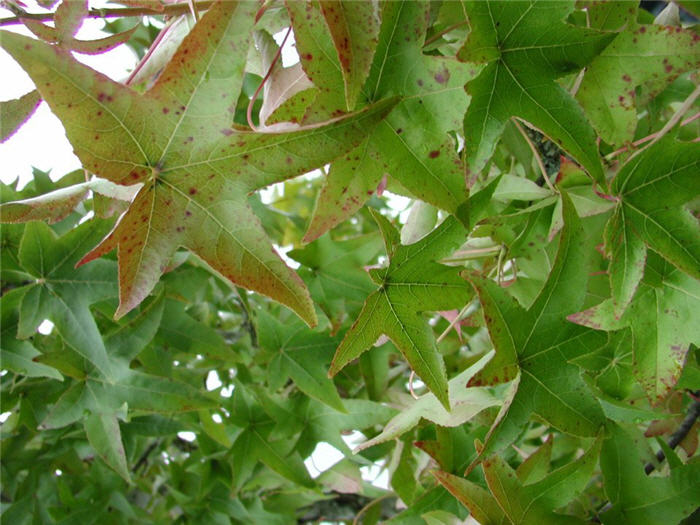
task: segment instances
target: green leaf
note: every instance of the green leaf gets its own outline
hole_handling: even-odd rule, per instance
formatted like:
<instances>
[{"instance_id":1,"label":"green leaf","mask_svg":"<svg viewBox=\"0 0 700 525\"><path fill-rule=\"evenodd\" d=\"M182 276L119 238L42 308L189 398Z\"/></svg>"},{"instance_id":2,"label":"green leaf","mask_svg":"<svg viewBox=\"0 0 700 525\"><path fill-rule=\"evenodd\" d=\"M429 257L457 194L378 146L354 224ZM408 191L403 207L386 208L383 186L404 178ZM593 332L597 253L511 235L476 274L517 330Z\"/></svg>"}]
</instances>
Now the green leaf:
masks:
<instances>
[{"instance_id":1,"label":"green leaf","mask_svg":"<svg viewBox=\"0 0 700 525\"><path fill-rule=\"evenodd\" d=\"M316 324L315 313L303 283L270 248L270 244L246 200L247 193L321 166L354 147L396 102L385 101L350 117L307 130L283 134L248 133L233 130L230 125L240 89L256 8L251 2L222 2L214 5L185 39L152 88L143 96L79 63L68 54L14 33L3 33L2 46L24 67L55 114L64 122L68 136L85 168L117 184L144 184L110 235L80 261L86 263L118 248L120 280L120 305L115 315L117 319L140 303L152 290L178 246L185 246L206 261L213 269L236 284L259 291L290 307L310 325Z\"/></svg>"},{"instance_id":2,"label":"green leaf","mask_svg":"<svg viewBox=\"0 0 700 525\"><path fill-rule=\"evenodd\" d=\"M504 404L487 437L483 455L489 455L511 443L533 413L561 431L580 436L595 436L605 419L599 404L580 376L579 368L570 361L603 345L607 338L593 330L578 327L566 321L566 316L578 305L582 305L585 297L588 273L590 248L585 239L583 229L568 196L562 191L564 223L556 258L545 285L529 309L525 310L502 288L498 287L495 282L467 273L479 296L490 336L496 351L495 357L469 383L470 387L518 379L513 385L513 399Z\"/></svg>"},{"instance_id":3,"label":"green leaf","mask_svg":"<svg viewBox=\"0 0 700 525\"><path fill-rule=\"evenodd\" d=\"M650 250L644 279L640 284L633 300L621 318L615 314L613 299L609 299L587 310L568 316L571 321L600 330L619 330L626 327L631 327L633 339L634 373L652 402L656 404L664 399L679 379L690 343L700 344L700 328L695 320L700 303L700 283L684 274Z\"/></svg>"},{"instance_id":4,"label":"green leaf","mask_svg":"<svg viewBox=\"0 0 700 525\"><path fill-rule=\"evenodd\" d=\"M41 101L41 97L38 91L34 90L17 99L0 102L0 142L4 142L17 132L22 125L31 117L38 107Z\"/></svg>"},{"instance_id":5,"label":"green leaf","mask_svg":"<svg viewBox=\"0 0 700 525\"><path fill-rule=\"evenodd\" d=\"M636 446L633 441L642 439L637 431L633 436L619 425L612 424L608 426L609 435L603 444L600 463L603 475L605 491L613 506L601 515L602 523L619 525L642 523L652 525L659 524L676 523L692 513L700 504L700 487L696 481L700 473L700 464L696 461L671 469L670 476L660 477L646 475Z\"/></svg>"},{"instance_id":6,"label":"green leaf","mask_svg":"<svg viewBox=\"0 0 700 525\"><path fill-rule=\"evenodd\" d=\"M620 317L632 299L643 274L647 246L661 255L678 268L696 279L700 279L700 228L695 218L681 206L700 193L700 180L697 176L700 165L700 149L692 144L679 142L667 136L630 160L620 171L610 187L618 202L616 209L606 228L605 237L606 252L611 256L609 272L615 315Z\"/></svg>"},{"instance_id":7,"label":"green leaf","mask_svg":"<svg viewBox=\"0 0 700 525\"><path fill-rule=\"evenodd\" d=\"M620 145L633 139L637 124L637 95L635 90L641 86L649 89L649 96L659 93L679 75L700 67L700 56L697 52L697 34L694 30L662 25L640 25L630 22L600 54L588 66L576 96L595 129L606 142L612 145Z\"/></svg>"},{"instance_id":8,"label":"green leaf","mask_svg":"<svg viewBox=\"0 0 700 525\"><path fill-rule=\"evenodd\" d=\"M448 413L441 401L432 393L426 394L402 409L400 413L387 424L379 435L357 446L354 451L355 453L373 446L400 436L417 425L422 419L426 419L444 427L452 427L461 425L470 420L480 412L491 406L500 404L501 400L484 387L477 387L465 388L467 383L485 364L492 357L489 353L476 363L449 381L449 404L451 408Z\"/></svg>"},{"instance_id":9,"label":"green leaf","mask_svg":"<svg viewBox=\"0 0 700 525\"><path fill-rule=\"evenodd\" d=\"M340 411L345 411L342 401L333 383L327 376L327 366L332 356L332 351L337 345L337 339L321 333L313 332L302 323L295 320L287 323L280 322L261 310L257 315L257 330L260 346L274 355L269 365L269 375L274 375L273 388L280 388L289 376L299 389L307 395Z\"/></svg>"},{"instance_id":10,"label":"green leaf","mask_svg":"<svg viewBox=\"0 0 700 525\"><path fill-rule=\"evenodd\" d=\"M48 377L62 381L63 377L56 369L34 360L41 353L28 341L20 340L16 338L19 316L19 305L27 289L24 287L6 292L0 300L0 359L3 368L28 377Z\"/></svg>"},{"instance_id":11,"label":"green leaf","mask_svg":"<svg viewBox=\"0 0 700 525\"><path fill-rule=\"evenodd\" d=\"M313 240L348 218L360 208L374 192L385 173L389 173L417 198L458 215L466 225L467 219L458 209L467 198L463 169L454 141L449 132L458 129L468 101L463 89L464 84L475 75L478 68L461 64L452 58L423 55L422 50L429 6L428 2L385 2L382 12L382 22L377 49L365 90L368 100L377 100L387 96L400 95L402 100L387 118L360 146L334 163L319 196L312 220L304 240Z\"/></svg>"},{"instance_id":12,"label":"green leaf","mask_svg":"<svg viewBox=\"0 0 700 525\"><path fill-rule=\"evenodd\" d=\"M558 1L502 2L486 0L465 3L471 29L468 39L458 56L461 60L478 64L487 64L478 77L467 84L466 88L472 99L464 121L465 138L470 170L474 172L480 171L492 155L506 124L511 117L517 116L531 123L552 139L577 160L599 184L605 186L605 180L595 144L593 131L573 97L554 81L560 76L576 72L585 66L608 45L615 35L569 25L561 21L573 10L574 1Z\"/></svg>"},{"instance_id":13,"label":"green leaf","mask_svg":"<svg viewBox=\"0 0 700 525\"><path fill-rule=\"evenodd\" d=\"M363 309L337 349L329 373L334 376L347 364L372 346L381 335L387 335L402 353L412 368L441 403L449 410L448 387L444 366L429 325L420 317L419 312L460 309L465 305L469 297L468 285L459 277L458 269L439 264L435 261L450 255L465 239L465 229L454 217L449 217L430 234L418 242L407 246L400 245L391 256L388 268L374 271L373 278L380 287L366 299Z\"/></svg>"},{"instance_id":14,"label":"green leaf","mask_svg":"<svg viewBox=\"0 0 700 525\"><path fill-rule=\"evenodd\" d=\"M355 107L361 90L369 71L377 44L380 26L379 19L379 3L375 0L364 2L359 2L344 0L320 0L321 9L335 46L344 80L347 109L352 111Z\"/></svg>"},{"instance_id":15,"label":"green leaf","mask_svg":"<svg viewBox=\"0 0 700 525\"><path fill-rule=\"evenodd\" d=\"M92 414L83 422L88 439L95 450L106 463L128 482L131 478L127 464L124 448L121 439L121 434L118 420L114 415L96 414Z\"/></svg>"},{"instance_id":16,"label":"green leaf","mask_svg":"<svg viewBox=\"0 0 700 525\"><path fill-rule=\"evenodd\" d=\"M302 264L298 272L309 288L312 297L330 320L334 330L349 317L357 316L367 295L375 288L364 267L373 263L382 252L382 238L375 232L343 240L333 240L327 234L303 248L290 251L287 255Z\"/></svg>"},{"instance_id":17,"label":"green leaf","mask_svg":"<svg viewBox=\"0 0 700 525\"><path fill-rule=\"evenodd\" d=\"M95 221L76 227L60 238L44 223L32 222L26 225L19 251L19 261L24 271L34 279L34 283L28 285L19 307L19 321L17 337L23 340L34 335L39 325L46 319L51 321L67 344L94 366L102 377L110 381L115 377L101 336L89 307L94 302L116 296L117 292L115 280L116 266L112 261L98 261L76 270L74 266L88 249L103 237L109 224Z\"/></svg>"}]
</instances>

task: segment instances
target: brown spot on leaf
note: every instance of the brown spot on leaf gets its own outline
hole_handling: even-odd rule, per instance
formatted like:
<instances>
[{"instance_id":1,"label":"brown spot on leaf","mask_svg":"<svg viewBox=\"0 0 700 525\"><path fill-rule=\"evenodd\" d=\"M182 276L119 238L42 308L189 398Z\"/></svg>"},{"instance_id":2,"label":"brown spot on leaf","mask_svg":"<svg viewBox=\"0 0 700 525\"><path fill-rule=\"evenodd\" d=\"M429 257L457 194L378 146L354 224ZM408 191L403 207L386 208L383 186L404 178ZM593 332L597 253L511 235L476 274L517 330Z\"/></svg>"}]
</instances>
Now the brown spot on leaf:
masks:
<instances>
[{"instance_id":1,"label":"brown spot on leaf","mask_svg":"<svg viewBox=\"0 0 700 525\"><path fill-rule=\"evenodd\" d=\"M429 158L433 159L438 157L440 155L440 151L438 150L434 150L429 153Z\"/></svg>"}]
</instances>

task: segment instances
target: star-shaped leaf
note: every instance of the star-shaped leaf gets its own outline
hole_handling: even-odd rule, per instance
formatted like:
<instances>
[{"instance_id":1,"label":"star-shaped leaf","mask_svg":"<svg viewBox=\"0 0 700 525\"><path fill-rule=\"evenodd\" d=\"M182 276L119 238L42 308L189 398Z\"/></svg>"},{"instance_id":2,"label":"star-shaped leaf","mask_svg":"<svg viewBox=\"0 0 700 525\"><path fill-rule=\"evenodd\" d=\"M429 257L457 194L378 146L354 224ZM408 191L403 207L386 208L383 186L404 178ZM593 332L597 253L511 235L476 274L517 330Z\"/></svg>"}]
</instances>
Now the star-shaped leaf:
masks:
<instances>
[{"instance_id":1,"label":"star-shaped leaf","mask_svg":"<svg viewBox=\"0 0 700 525\"><path fill-rule=\"evenodd\" d=\"M63 377L56 369L34 360L40 353L30 341L17 339L16 335L19 318L18 313L22 298L27 289L23 287L5 293L0 301L0 358L3 368L28 377L49 377L62 381Z\"/></svg>"},{"instance_id":2,"label":"star-shaped leaf","mask_svg":"<svg viewBox=\"0 0 700 525\"><path fill-rule=\"evenodd\" d=\"M328 317L333 327L337 329L347 317L357 315L366 297L375 288L364 267L373 263L382 252L383 244L380 236L377 232L344 240L332 240L329 235L323 236L302 249L292 250L287 255L302 264L299 274L306 282L314 300Z\"/></svg>"},{"instance_id":3,"label":"star-shaped leaf","mask_svg":"<svg viewBox=\"0 0 700 525\"><path fill-rule=\"evenodd\" d=\"M313 240L355 213L376 189L384 174L388 173L416 197L455 214L466 223L465 207L460 209L467 197L463 169L454 140L447 133L460 127L469 100L463 89L464 84L474 77L479 67L462 64L452 58L424 55L422 51L430 5L426 2L385 2L382 13L382 22L376 54L365 88L367 100L377 100L386 96L400 95L402 100L382 124L357 148L333 164L320 195L305 240ZM305 55L301 52L302 64Z\"/></svg>"},{"instance_id":4,"label":"star-shaped leaf","mask_svg":"<svg viewBox=\"0 0 700 525\"><path fill-rule=\"evenodd\" d=\"M596 466L602 439L597 439L589 449L579 458L552 472L538 482L524 483L504 459L499 456L493 456L482 462L484 473L489 491L469 480L444 472L438 471L434 473L439 482L444 486L473 513L480 523L489 524L509 523L526 525L543 524L559 524L586 523L575 517L554 512L558 508L562 507L583 491L590 480Z\"/></svg>"},{"instance_id":5,"label":"star-shaped leaf","mask_svg":"<svg viewBox=\"0 0 700 525\"><path fill-rule=\"evenodd\" d=\"M104 379L110 380L114 378L111 363L94 319L90 311L90 305L97 301L116 296L116 264L112 261L96 261L77 270L73 267L88 249L101 239L108 230L109 224L101 221L83 224L59 238L46 224L32 221L26 225L19 249L19 262L23 270L34 282L28 285L19 305L19 322L16 336L20 339L25 339L35 334L39 325L47 319L52 322L63 339L73 350L94 365Z\"/></svg>"},{"instance_id":6,"label":"star-shaped leaf","mask_svg":"<svg viewBox=\"0 0 700 525\"><path fill-rule=\"evenodd\" d=\"M62 120L74 149L86 169L117 184L144 184L109 236L80 262L85 263L118 248L120 284L120 305L115 316L120 317L137 305L150 293L178 247L183 245L207 262L212 268L236 284L258 291L290 307L309 324L315 324L315 315L305 286L273 250L259 222L247 204L247 195L257 189L324 165L357 145L395 103L387 100L352 116L313 128L284 134L241 132L230 128L241 85L256 9L254 2L221 2L214 4L185 39L152 88L143 96L77 62L65 51L13 33L3 33L2 46L24 67L55 114Z\"/></svg>"},{"instance_id":7,"label":"star-shaped leaf","mask_svg":"<svg viewBox=\"0 0 700 525\"><path fill-rule=\"evenodd\" d=\"M690 344L700 344L700 325L696 322L700 299L700 282L687 276L650 250L644 278L639 285L633 300L623 315L619 318L615 313L613 299L609 299L587 310L568 316L571 321L600 330L618 330L631 327L633 339L634 373L652 402L657 403L665 398L680 376Z\"/></svg>"},{"instance_id":8,"label":"star-shaped leaf","mask_svg":"<svg viewBox=\"0 0 700 525\"><path fill-rule=\"evenodd\" d=\"M333 383L327 376L327 366L332 356L332 351L337 345L337 339L323 333L314 332L295 318L292 322L282 323L266 312L260 311L257 315L257 330L260 346L274 355L268 366L269 379L272 389L282 388L288 377L292 379L299 389L307 395L340 411L345 411L343 403Z\"/></svg>"},{"instance_id":9,"label":"star-shaped leaf","mask_svg":"<svg viewBox=\"0 0 700 525\"><path fill-rule=\"evenodd\" d=\"M464 2L472 31L457 57L464 61L487 65L478 77L467 84L466 88L472 99L464 120L465 140L470 170L480 171L492 155L507 122L513 116L520 117L540 129L578 161L598 183L604 185L604 176L597 150L594 133L573 97L554 80L559 77L576 72L589 63L616 35L568 25L562 21L574 8L573 0L562 1L532 0L525 2L503 2L492 0Z\"/></svg>"},{"instance_id":10,"label":"star-shaped leaf","mask_svg":"<svg viewBox=\"0 0 700 525\"><path fill-rule=\"evenodd\" d=\"M633 435L618 425L610 424L608 437L603 444L600 461L604 482L605 491L613 506L601 515L602 522L607 525L629 525L641 523L652 525L663 525L669 523L677 523L690 514L700 505L700 485L696 481L700 475L700 462L692 461L685 465L673 465L679 461L677 457L668 459L672 466L670 476L663 477L649 476L645 474L642 461L633 440L641 441L643 438L637 433Z\"/></svg>"},{"instance_id":11,"label":"star-shaped leaf","mask_svg":"<svg viewBox=\"0 0 700 525\"><path fill-rule=\"evenodd\" d=\"M466 234L464 227L453 217L449 217L431 233L416 243L409 245L398 245L398 232L382 215L374 213L384 236L390 261L388 268L370 271L372 278L380 287L367 297L363 309L337 349L329 373L333 375L372 346L381 335L387 335L401 352L413 369L442 404L449 409L448 388L444 365L438 351L432 331L426 320L421 318L420 312L446 310L463 307L469 299L470 293L468 285L461 279L457 268L447 266L434 262L449 255L464 241Z\"/></svg>"},{"instance_id":12,"label":"star-shaped leaf","mask_svg":"<svg viewBox=\"0 0 700 525\"><path fill-rule=\"evenodd\" d=\"M484 316L496 354L492 361L470 381L469 385L491 384L518 378L512 387L514 396L502 408L487 437L484 455L488 455L510 443L522 429L533 413L558 429L578 436L595 436L605 419L601 407L582 379L578 367L569 361L606 344L607 337L599 332L574 325L566 320L566 315L584 302L588 274L590 247L570 198L562 191L564 225L555 262L544 286L529 309L525 310L502 288L492 281L467 273L466 277L471 281L477 291L483 310Z\"/></svg>"},{"instance_id":13,"label":"star-shaped leaf","mask_svg":"<svg viewBox=\"0 0 700 525\"><path fill-rule=\"evenodd\" d=\"M660 92L677 77L684 72L700 67L700 55L697 51L697 33L691 29L659 25L640 25L630 22L624 30L618 34L609 46L588 65L576 96L596 130L607 143L617 145L632 140L637 126L636 89L640 86L648 87L650 96Z\"/></svg>"},{"instance_id":14,"label":"star-shaped leaf","mask_svg":"<svg viewBox=\"0 0 700 525\"><path fill-rule=\"evenodd\" d=\"M611 259L609 271L615 314L620 317L632 299L644 272L647 246L661 255L674 265L696 279L700 279L700 228L696 219L682 206L700 193L700 149L697 145L679 142L667 136L630 160L620 171L611 184L611 190L619 202L605 230L605 248Z\"/></svg>"}]
</instances>

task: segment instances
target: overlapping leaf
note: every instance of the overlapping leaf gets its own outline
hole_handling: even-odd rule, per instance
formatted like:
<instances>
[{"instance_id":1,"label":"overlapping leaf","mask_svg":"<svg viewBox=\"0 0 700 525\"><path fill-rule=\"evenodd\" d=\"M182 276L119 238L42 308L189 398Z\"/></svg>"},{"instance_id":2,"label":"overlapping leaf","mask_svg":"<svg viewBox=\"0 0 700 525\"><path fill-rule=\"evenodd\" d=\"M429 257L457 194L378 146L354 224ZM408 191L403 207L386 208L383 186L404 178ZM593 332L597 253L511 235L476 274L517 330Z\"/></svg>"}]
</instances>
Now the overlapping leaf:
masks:
<instances>
[{"instance_id":1,"label":"overlapping leaf","mask_svg":"<svg viewBox=\"0 0 700 525\"><path fill-rule=\"evenodd\" d=\"M599 404L582 379L578 367L568 361L602 346L607 338L599 332L574 325L566 320L566 315L584 302L588 273L590 248L570 198L562 192L564 223L556 259L543 288L529 309L525 310L502 288L492 281L470 274L465 274L478 292L491 339L496 350L495 357L468 384L473 385L489 384L517 379L513 386L512 399L504 404L487 438L484 455L488 455L510 443L522 429L533 413L560 430L580 436L595 436L605 419Z\"/></svg>"},{"instance_id":2,"label":"overlapping leaf","mask_svg":"<svg viewBox=\"0 0 700 525\"><path fill-rule=\"evenodd\" d=\"M634 373L652 402L657 403L663 400L678 381L690 344L700 344L700 327L697 322L697 313L700 306L700 283L672 266L653 252L649 252L645 275L638 287L633 300L622 316L615 315L614 300L609 299L587 310L568 316L571 321L600 330L619 330L630 326L632 333L632 350L634 358Z\"/></svg>"},{"instance_id":3,"label":"overlapping leaf","mask_svg":"<svg viewBox=\"0 0 700 525\"><path fill-rule=\"evenodd\" d=\"M240 88L256 8L252 2L223 2L215 4L187 37L154 86L143 96L78 63L66 52L13 33L3 33L2 45L27 70L43 97L66 126L68 136L85 168L117 184L144 184L131 205L110 234L81 261L86 263L118 247L120 278L120 305L115 316L123 315L147 297L179 245L187 247L225 277L242 286L264 293L290 307L308 323L315 324L315 315L303 283L270 248L270 244L246 201L247 193L323 165L355 146L390 109L394 102L384 102L348 118L310 129L286 134L263 134L239 132L231 128L232 116Z\"/></svg>"},{"instance_id":4,"label":"overlapping leaf","mask_svg":"<svg viewBox=\"0 0 700 525\"><path fill-rule=\"evenodd\" d=\"M637 126L637 87L643 86L648 88L648 96L657 94L682 73L700 67L700 54L697 50L697 35L693 30L661 25L638 25L631 19L626 27L588 66L576 96L596 130L606 142L616 145L632 140Z\"/></svg>"},{"instance_id":5,"label":"overlapping leaf","mask_svg":"<svg viewBox=\"0 0 700 525\"><path fill-rule=\"evenodd\" d=\"M387 335L402 353L413 369L442 404L449 409L448 388L444 366L429 325L420 316L420 312L446 310L464 307L469 297L468 285L460 278L456 268L434 262L447 256L465 240L465 228L453 217L449 217L429 235L413 245L398 245L399 234L383 215L374 214L384 236L390 261L388 268L371 270L370 275L380 287L368 297L359 316L338 347L329 372L334 375L350 362L372 346L381 335Z\"/></svg>"},{"instance_id":6,"label":"overlapping leaf","mask_svg":"<svg viewBox=\"0 0 700 525\"><path fill-rule=\"evenodd\" d=\"M586 487L596 466L602 440L598 439L580 458L552 472L539 481L524 483L508 464L499 456L494 456L482 462L484 472L489 491L471 481L440 471L434 473L439 482L467 507L480 523L497 524L511 523L524 525L585 523L584 521L572 516L561 514L553 511L568 503Z\"/></svg>"},{"instance_id":7,"label":"overlapping leaf","mask_svg":"<svg viewBox=\"0 0 700 525\"><path fill-rule=\"evenodd\" d=\"M337 339L322 333L313 332L299 321L284 323L278 321L266 312L257 312L257 325L260 346L274 355L268 367L270 385L274 389L281 388L289 377L307 395L340 411L345 411L343 403L333 383L327 376L327 366L332 356L332 351L337 345Z\"/></svg>"},{"instance_id":8,"label":"overlapping leaf","mask_svg":"<svg viewBox=\"0 0 700 525\"><path fill-rule=\"evenodd\" d=\"M695 218L682 206L700 193L700 180L697 175L700 168L700 148L692 144L679 142L669 135L635 157L622 168L611 185L611 190L619 201L605 231L605 248L611 259L609 270L615 315L619 317L632 299L644 272L647 246L661 255L674 265L696 279L700 279L700 228Z\"/></svg>"},{"instance_id":9,"label":"overlapping leaf","mask_svg":"<svg viewBox=\"0 0 700 525\"><path fill-rule=\"evenodd\" d=\"M97 261L76 271L73 267L86 251L108 231L109 224L104 222L85 223L59 238L48 226L39 222L32 222L26 225L19 249L19 262L26 276L34 281L23 288L24 292L18 308L19 318L16 336L20 339L25 339L34 335L39 325L47 319L53 323L65 342L96 368L104 379L113 380L114 373L105 347L89 306L97 301L116 296L117 291L115 279L116 265L111 261Z\"/></svg>"},{"instance_id":10,"label":"overlapping leaf","mask_svg":"<svg viewBox=\"0 0 700 525\"><path fill-rule=\"evenodd\" d=\"M559 77L576 72L586 65L606 47L615 35L569 25L561 21L573 10L574 1L533 0L526 2L504 2L485 0L464 3L472 30L458 57L462 60L479 64L487 64L478 77L467 84L466 88L472 99L464 121L465 140L470 169L480 171L492 155L508 120L514 115L531 123L551 138L578 161L598 183L604 184L604 177L594 140L594 133L573 97L554 81Z\"/></svg>"},{"instance_id":11,"label":"overlapping leaf","mask_svg":"<svg viewBox=\"0 0 700 525\"><path fill-rule=\"evenodd\" d=\"M479 67L462 64L451 58L423 55L422 46L426 31L429 5L425 2L386 2L382 11L382 24L376 53L365 88L365 96L372 101L386 96L401 95L402 101L368 139L353 151L333 164L316 206L305 240L312 240L349 217L359 209L376 189L384 174L388 173L416 197L455 214L466 223L466 210L460 208L467 196L462 164L456 151L455 142L447 133L459 128L468 100L462 86L475 75ZM301 61L305 62L305 49L300 47ZM313 64L321 59L314 54ZM331 72L332 64L325 66Z\"/></svg>"},{"instance_id":12,"label":"overlapping leaf","mask_svg":"<svg viewBox=\"0 0 700 525\"><path fill-rule=\"evenodd\" d=\"M678 458L669 458L672 466L670 476L662 477L650 477L645 474L639 453L634 443L634 439L641 439L640 435L634 436L620 426L611 424L609 428L609 436L603 443L600 462L604 480L606 493L613 506L601 515L602 523L612 525L630 525L640 523L659 525L678 522L693 512L700 504L700 486L697 482L700 471L700 462L694 461L680 466Z\"/></svg>"}]
</instances>

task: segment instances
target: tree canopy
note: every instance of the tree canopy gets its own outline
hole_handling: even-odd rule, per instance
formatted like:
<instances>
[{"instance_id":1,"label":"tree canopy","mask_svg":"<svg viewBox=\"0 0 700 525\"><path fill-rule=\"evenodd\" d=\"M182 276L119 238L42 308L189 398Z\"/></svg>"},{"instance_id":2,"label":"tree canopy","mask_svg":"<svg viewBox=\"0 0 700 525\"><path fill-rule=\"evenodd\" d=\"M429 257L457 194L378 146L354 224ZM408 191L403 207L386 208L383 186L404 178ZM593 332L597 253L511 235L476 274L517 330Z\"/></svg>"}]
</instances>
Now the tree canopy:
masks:
<instances>
[{"instance_id":1,"label":"tree canopy","mask_svg":"<svg viewBox=\"0 0 700 525\"><path fill-rule=\"evenodd\" d=\"M0 102L0 139L9 143L42 102L60 119L82 168L67 174L35 170L32 182L0 185L0 308L1 516L5 523L315 523L480 524L691 523L700 508L700 464L696 455L700 409L700 161L699 10L695 2L669 3L656 17L630 1L557 0L499 1L280 0L242 1L119 0L99 9L85 0L39 0L35 10L11 0L2 3L12 16L0 19L0 46L25 70L37 88L18 99ZM80 54L98 54L128 45L140 60L119 82L81 63ZM106 37L87 40L78 31L87 18L104 18ZM283 64L292 36L297 61Z\"/></svg>"}]
</instances>

